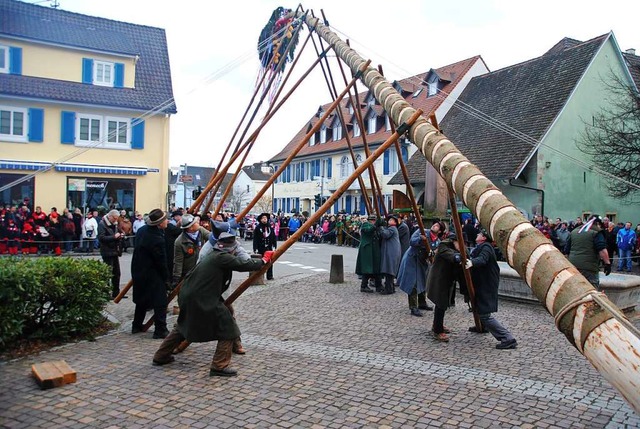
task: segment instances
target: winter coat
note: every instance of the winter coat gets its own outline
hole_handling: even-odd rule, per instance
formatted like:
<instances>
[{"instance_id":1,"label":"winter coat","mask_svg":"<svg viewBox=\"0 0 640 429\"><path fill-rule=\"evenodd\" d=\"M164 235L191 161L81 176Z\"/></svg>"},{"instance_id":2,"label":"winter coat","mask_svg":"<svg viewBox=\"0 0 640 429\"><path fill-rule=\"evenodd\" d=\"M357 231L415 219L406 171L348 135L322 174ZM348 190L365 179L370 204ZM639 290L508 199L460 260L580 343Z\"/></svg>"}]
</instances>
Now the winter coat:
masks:
<instances>
[{"instance_id":1,"label":"winter coat","mask_svg":"<svg viewBox=\"0 0 640 429\"><path fill-rule=\"evenodd\" d=\"M91 217L86 219L85 220L82 227L82 239L95 239L97 236L98 224L95 218Z\"/></svg>"},{"instance_id":2,"label":"winter coat","mask_svg":"<svg viewBox=\"0 0 640 429\"><path fill-rule=\"evenodd\" d=\"M231 254L215 250L210 253L186 276L178 297L180 312L178 319L178 331L190 342L204 342L216 340L232 340L240 336L240 331L229 309L224 305L223 292L227 290L231 281L232 271L239 271L243 272L258 271L263 265L262 259L253 259L245 260Z\"/></svg>"},{"instance_id":3,"label":"winter coat","mask_svg":"<svg viewBox=\"0 0 640 429\"><path fill-rule=\"evenodd\" d=\"M418 256L418 248L426 249L426 244L422 239L419 228L410 236L410 246L403 256L401 262L397 279L399 288L410 295L415 287L418 293L426 292L426 279L429 266L421 262Z\"/></svg>"},{"instance_id":4,"label":"winter coat","mask_svg":"<svg viewBox=\"0 0 640 429\"><path fill-rule=\"evenodd\" d=\"M400 244L401 250L401 259L410 247L411 233L409 227L405 221L403 221L397 226Z\"/></svg>"},{"instance_id":5,"label":"winter coat","mask_svg":"<svg viewBox=\"0 0 640 429\"><path fill-rule=\"evenodd\" d=\"M120 244L121 240L115 238L115 234L118 232L117 228L117 224L111 224L105 215L98 225L98 235L97 237L100 244L100 253L103 258L107 257L120 256Z\"/></svg>"},{"instance_id":6,"label":"winter coat","mask_svg":"<svg viewBox=\"0 0 640 429\"><path fill-rule=\"evenodd\" d=\"M154 307L167 306L166 284L169 278L169 273L167 269L167 262L165 242L163 231L156 226L151 226L145 225L138 230L135 239L134 251L131 264L131 272L133 283L133 302L139 305Z\"/></svg>"},{"instance_id":7,"label":"winter coat","mask_svg":"<svg viewBox=\"0 0 640 429\"><path fill-rule=\"evenodd\" d=\"M199 233L195 242L184 230L175 241L174 246L173 271L172 273L173 281L178 281L194 267L198 260L200 250L208 240L211 233L203 227L200 227L198 231Z\"/></svg>"},{"instance_id":8,"label":"winter coat","mask_svg":"<svg viewBox=\"0 0 640 429\"><path fill-rule=\"evenodd\" d=\"M453 242L449 240L444 240L438 245L433 264L428 271L427 282L427 297L438 307L444 309L448 308L450 304L450 299L455 287L455 281L460 278L461 269L460 262L460 254L455 248Z\"/></svg>"},{"instance_id":9,"label":"winter coat","mask_svg":"<svg viewBox=\"0 0 640 429\"><path fill-rule=\"evenodd\" d=\"M627 230L626 228L623 228L618 231L616 241L619 250L633 250L635 246L636 239L636 235L635 231L631 229Z\"/></svg>"},{"instance_id":10,"label":"winter coat","mask_svg":"<svg viewBox=\"0 0 640 429\"><path fill-rule=\"evenodd\" d=\"M173 273L174 257L174 250L175 242L182 233L182 229L171 223L169 223L164 231L165 249L167 267L168 273Z\"/></svg>"},{"instance_id":11,"label":"winter coat","mask_svg":"<svg viewBox=\"0 0 640 429\"><path fill-rule=\"evenodd\" d=\"M384 274L388 274L395 277L397 275L402 256L400 243L398 235L398 230L396 226L391 226L389 227L380 227L379 232L381 239L381 265L380 272Z\"/></svg>"},{"instance_id":12,"label":"winter coat","mask_svg":"<svg viewBox=\"0 0 640 429\"><path fill-rule=\"evenodd\" d=\"M487 314L497 312L498 308L498 289L500 277L500 271L493 247L489 242L484 242L473 249L470 254L470 259L473 264L471 271L472 280L475 291L476 305L479 314Z\"/></svg>"},{"instance_id":13,"label":"winter coat","mask_svg":"<svg viewBox=\"0 0 640 429\"><path fill-rule=\"evenodd\" d=\"M377 229L374 225L368 222L364 222L360 229L360 243L357 257L355 270L356 274L361 275L365 274L369 275L373 274L375 275L380 273L380 244Z\"/></svg>"}]
</instances>

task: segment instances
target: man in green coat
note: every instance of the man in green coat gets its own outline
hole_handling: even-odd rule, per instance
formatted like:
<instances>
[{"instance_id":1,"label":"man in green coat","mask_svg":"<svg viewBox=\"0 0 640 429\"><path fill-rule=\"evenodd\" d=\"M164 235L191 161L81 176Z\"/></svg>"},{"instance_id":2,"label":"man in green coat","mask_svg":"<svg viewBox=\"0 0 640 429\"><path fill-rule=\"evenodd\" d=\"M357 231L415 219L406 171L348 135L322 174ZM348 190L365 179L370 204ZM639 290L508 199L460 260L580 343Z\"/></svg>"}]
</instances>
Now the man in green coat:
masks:
<instances>
[{"instance_id":1,"label":"man in green coat","mask_svg":"<svg viewBox=\"0 0 640 429\"><path fill-rule=\"evenodd\" d=\"M362 276L361 287L360 291L370 293L374 291L368 287L368 283L370 278L374 279L376 290L383 291L380 272L380 261L381 257L379 237L377 231L377 217L374 215L370 215L367 222L363 222L360 229L360 241L356 264L356 274Z\"/></svg>"},{"instance_id":2,"label":"man in green coat","mask_svg":"<svg viewBox=\"0 0 640 429\"><path fill-rule=\"evenodd\" d=\"M232 271L248 272L260 270L263 265L270 262L273 252L265 252L262 259L247 259L236 256L239 245L232 234L223 231L218 238L214 251L205 256L185 278L178 297L178 302L181 310L176 325L153 356L153 365L164 365L175 361L172 351L185 339L190 342L200 342L219 341L210 368L209 376L236 376L238 371L229 367L234 340L240 337L240 331L233 317L232 310L226 306L222 295L228 288L231 281Z\"/></svg>"}]
</instances>

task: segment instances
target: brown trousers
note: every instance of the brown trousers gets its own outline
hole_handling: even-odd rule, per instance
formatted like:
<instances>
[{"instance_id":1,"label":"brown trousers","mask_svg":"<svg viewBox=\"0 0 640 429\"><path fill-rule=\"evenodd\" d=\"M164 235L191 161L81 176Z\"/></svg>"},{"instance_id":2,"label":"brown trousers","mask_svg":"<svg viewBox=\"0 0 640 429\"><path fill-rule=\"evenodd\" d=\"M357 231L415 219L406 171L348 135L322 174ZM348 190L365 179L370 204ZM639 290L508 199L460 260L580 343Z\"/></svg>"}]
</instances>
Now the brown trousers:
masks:
<instances>
[{"instance_id":1,"label":"brown trousers","mask_svg":"<svg viewBox=\"0 0 640 429\"><path fill-rule=\"evenodd\" d=\"M232 340L219 340L210 366L211 369L221 370L229 366L233 350L237 350L241 345L239 338ZM165 362L169 361L174 349L183 341L185 340L184 336L179 332L175 324L172 330L162 343L153 356L153 360L159 362Z\"/></svg>"}]
</instances>

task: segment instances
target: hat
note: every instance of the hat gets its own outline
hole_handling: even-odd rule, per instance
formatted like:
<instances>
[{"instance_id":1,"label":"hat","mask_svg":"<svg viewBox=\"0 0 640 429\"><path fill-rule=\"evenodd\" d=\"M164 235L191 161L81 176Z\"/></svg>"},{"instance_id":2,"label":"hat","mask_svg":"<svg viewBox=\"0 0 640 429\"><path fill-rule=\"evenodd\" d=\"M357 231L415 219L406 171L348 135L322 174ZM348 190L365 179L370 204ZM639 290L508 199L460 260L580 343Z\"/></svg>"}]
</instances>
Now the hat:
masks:
<instances>
[{"instance_id":1,"label":"hat","mask_svg":"<svg viewBox=\"0 0 640 429\"><path fill-rule=\"evenodd\" d=\"M221 242L231 242L235 241L236 236L228 232L222 232L218 238L218 241Z\"/></svg>"},{"instance_id":2,"label":"hat","mask_svg":"<svg viewBox=\"0 0 640 429\"><path fill-rule=\"evenodd\" d=\"M367 220L377 220L377 216L372 214L373 215L369 215L367 218Z\"/></svg>"},{"instance_id":3,"label":"hat","mask_svg":"<svg viewBox=\"0 0 640 429\"><path fill-rule=\"evenodd\" d=\"M166 218L166 213L165 213L160 209L156 208L151 211L148 216L146 220L146 224L150 226L156 226L162 223Z\"/></svg>"},{"instance_id":4,"label":"hat","mask_svg":"<svg viewBox=\"0 0 640 429\"><path fill-rule=\"evenodd\" d=\"M398 217L394 214L388 214L386 218L387 222L390 219L394 219L397 225L398 222L399 223Z\"/></svg>"},{"instance_id":5,"label":"hat","mask_svg":"<svg viewBox=\"0 0 640 429\"><path fill-rule=\"evenodd\" d=\"M171 215L172 218L176 216L182 216L183 214L182 210L176 210L172 212Z\"/></svg>"},{"instance_id":6,"label":"hat","mask_svg":"<svg viewBox=\"0 0 640 429\"><path fill-rule=\"evenodd\" d=\"M452 232L451 232L447 235L447 239L453 241L457 241L458 239L456 233Z\"/></svg>"},{"instance_id":7,"label":"hat","mask_svg":"<svg viewBox=\"0 0 640 429\"><path fill-rule=\"evenodd\" d=\"M487 240L488 241L492 241L490 235L486 229L483 228L478 231L478 234L482 234Z\"/></svg>"},{"instance_id":8,"label":"hat","mask_svg":"<svg viewBox=\"0 0 640 429\"><path fill-rule=\"evenodd\" d=\"M270 218L270 214L268 213L261 213L258 217L258 218L256 219L261 220L261 218L266 216L268 221Z\"/></svg>"},{"instance_id":9,"label":"hat","mask_svg":"<svg viewBox=\"0 0 640 429\"><path fill-rule=\"evenodd\" d=\"M197 220L197 218L190 214L187 214L182 217L180 228L183 229L187 229L194 225Z\"/></svg>"}]
</instances>

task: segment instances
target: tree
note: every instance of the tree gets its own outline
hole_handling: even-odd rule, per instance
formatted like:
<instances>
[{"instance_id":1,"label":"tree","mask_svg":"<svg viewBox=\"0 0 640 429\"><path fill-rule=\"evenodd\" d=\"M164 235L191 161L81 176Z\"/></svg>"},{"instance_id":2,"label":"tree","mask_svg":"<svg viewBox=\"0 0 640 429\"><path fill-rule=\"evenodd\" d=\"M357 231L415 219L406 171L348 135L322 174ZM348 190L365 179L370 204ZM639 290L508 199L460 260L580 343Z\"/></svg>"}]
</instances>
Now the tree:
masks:
<instances>
[{"instance_id":1,"label":"tree","mask_svg":"<svg viewBox=\"0 0 640 429\"><path fill-rule=\"evenodd\" d=\"M272 199L270 195L264 194L256 203L253 211L263 213L270 213L273 211L272 208Z\"/></svg>"},{"instance_id":2,"label":"tree","mask_svg":"<svg viewBox=\"0 0 640 429\"><path fill-rule=\"evenodd\" d=\"M640 195L640 97L637 90L616 75L612 80L606 83L609 91L611 104L603 108L594 115L591 123L585 123L585 127L577 142L577 147L585 153L590 156L595 166L620 180L612 179L607 181L607 189L613 197L623 199L625 203L633 203Z\"/></svg>"},{"instance_id":3,"label":"tree","mask_svg":"<svg viewBox=\"0 0 640 429\"><path fill-rule=\"evenodd\" d=\"M244 209L246 202L245 200L248 198L249 192L245 190L238 192L234 189L234 192L228 198L227 202L229 206L230 211L237 213Z\"/></svg>"}]
</instances>

